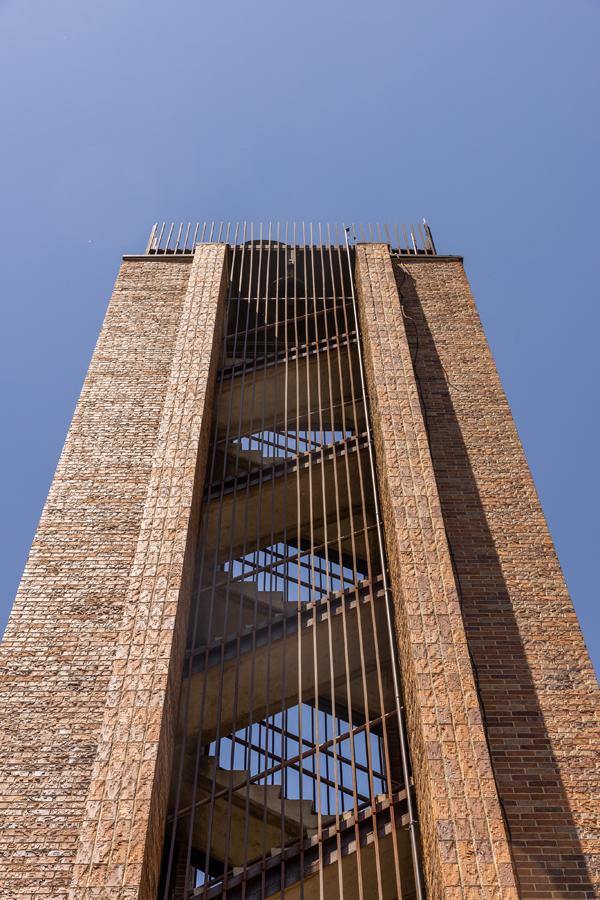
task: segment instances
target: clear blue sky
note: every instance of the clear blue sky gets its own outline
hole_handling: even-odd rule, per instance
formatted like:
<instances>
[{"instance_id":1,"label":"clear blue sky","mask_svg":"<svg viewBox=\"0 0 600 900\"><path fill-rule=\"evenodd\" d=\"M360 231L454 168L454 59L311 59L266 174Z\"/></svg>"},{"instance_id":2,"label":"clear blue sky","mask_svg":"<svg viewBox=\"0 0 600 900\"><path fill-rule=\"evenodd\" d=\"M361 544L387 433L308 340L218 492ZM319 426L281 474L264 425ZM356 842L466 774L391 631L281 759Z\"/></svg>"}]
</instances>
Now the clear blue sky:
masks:
<instances>
[{"instance_id":1,"label":"clear blue sky","mask_svg":"<svg viewBox=\"0 0 600 900\"><path fill-rule=\"evenodd\" d=\"M598 297L600 116L600 3L596 0L427 1L257 0L157 2L153 0L0 0L1 248L0 384L4 434L1 444L1 620L7 616L94 345L122 253L142 250L150 225L157 219L407 221L427 216L440 250L462 254L589 646L600 668L600 615L598 609Z\"/></svg>"}]
</instances>

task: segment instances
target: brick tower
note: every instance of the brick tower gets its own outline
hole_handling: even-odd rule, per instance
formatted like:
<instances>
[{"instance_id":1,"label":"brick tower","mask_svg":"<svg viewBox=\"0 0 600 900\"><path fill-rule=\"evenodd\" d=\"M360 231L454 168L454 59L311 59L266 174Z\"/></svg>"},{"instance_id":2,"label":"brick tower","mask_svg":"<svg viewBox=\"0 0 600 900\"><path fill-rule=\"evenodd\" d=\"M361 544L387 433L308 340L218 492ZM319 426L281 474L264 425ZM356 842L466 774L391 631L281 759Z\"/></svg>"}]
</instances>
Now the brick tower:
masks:
<instances>
[{"instance_id":1,"label":"brick tower","mask_svg":"<svg viewBox=\"0 0 600 900\"><path fill-rule=\"evenodd\" d=\"M194 898L378 898L382 900L597 897L600 889L599 691L516 431L488 348L459 257L438 255L428 228L387 228L189 226L153 228L145 254L124 259L2 644L0 799L2 806L0 895L7 898L190 900Z\"/></svg>"}]
</instances>

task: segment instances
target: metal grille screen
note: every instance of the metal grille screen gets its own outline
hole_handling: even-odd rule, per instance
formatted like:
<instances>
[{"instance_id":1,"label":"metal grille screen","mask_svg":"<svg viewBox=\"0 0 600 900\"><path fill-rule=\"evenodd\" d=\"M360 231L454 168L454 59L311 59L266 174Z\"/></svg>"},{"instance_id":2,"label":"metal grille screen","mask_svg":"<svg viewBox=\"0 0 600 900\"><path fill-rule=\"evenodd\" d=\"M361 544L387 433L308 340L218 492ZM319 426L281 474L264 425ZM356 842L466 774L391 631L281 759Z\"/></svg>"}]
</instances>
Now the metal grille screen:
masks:
<instances>
[{"instance_id":1,"label":"metal grille screen","mask_svg":"<svg viewBox=\"0 0 600 900\"><path fill-rule=\"evenodd\" d=\"M404 738L383 549L349 249L324 239L300 244L286 239L251 240L231 248L225 336L217 387L182 693L160 898L222 897L408 898L421 896L412 819L413 802L406 789L409 769Z\"/></svg>"}]
</instances>

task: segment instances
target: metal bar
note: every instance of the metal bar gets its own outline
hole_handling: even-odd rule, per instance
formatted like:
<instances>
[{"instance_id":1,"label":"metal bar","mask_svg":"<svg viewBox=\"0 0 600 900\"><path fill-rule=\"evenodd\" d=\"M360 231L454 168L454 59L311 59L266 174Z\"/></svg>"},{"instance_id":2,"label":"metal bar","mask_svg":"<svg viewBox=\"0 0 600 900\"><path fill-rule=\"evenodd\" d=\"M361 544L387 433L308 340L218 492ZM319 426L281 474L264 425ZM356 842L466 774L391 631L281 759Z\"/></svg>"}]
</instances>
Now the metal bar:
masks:
<instances>
[{"instance_id":1,"label":"metal bar","mask_svg":"<svg viewBox=\"0 0 600 900\"><path fill-rule=\"evenodd\" d=\"M288 287L287 269L288 261L288 223L285 227L285 249L283 254L284 274L281 274L282 253L278 252L275 288L275 332L278 340L281 328L283 333L284 353L287 361L289 354ZM285 825L286 797L289 789L288 772L285 768L281 776L280 817L279 830L281 847L285 845L286 841ZM282 655L280 706L282 711L282 724L286 732L288 731L288 711L286 707L287 668L284 653ZM287 547L288 529L288 478L286 469L283 488L283 546ZM286 361L283 379L284 385L283 418L287 427L289 411L289 367ZM284 856L282 856L280 871L280 887L284 894L286 873ZM282 278L284 280L283 297L284 315L280 318L279 310L280 286ZM287 733L282 739L282 751L287 759L289 747ZM284 570L287 582L289 578L289 565L287 561ZM286 449L287 453L288 431L286 427L285 433ZM287 639L287 618L283 636ZM278 225L278 244L280 232ZM277 415L274 410L275 421Z\"/></svg>"},{"instance_id":2,"label":"metal bar","mask_svg":"<svg viewBox=\"0 0 600 900\"><path fill-rule=\"evenodd\" d=\"M299 765L301 761L311 757L317 751L322 752L335 743L341 744L345 741L350 741L358 735L363 734L368 727L381 724L384 718L391 718L395 713L391 711L366 723L351 728L326 742L286 758L285 762L264 769L253 776L248 777L237 784L232 790L236 791L241 788L260 782L266 776L279 772L285 767L293 765ZM194 805L198 809L213 802L213 798L209 797L199 801ZM218 799L227 795L229 788L222 788L213 795ZM179 815L184 815L190 810L186 808L180 810Z\"/></svg>"},{"instance_id":3,"label":"metal bar","mask_svg":"<svg viewBox=\"0 0 600 900\"><path fill-rule=\"evenodd\" d=\"M355 585L356 587L357 558L356 539L352 479L350 473L348 457L346 456L342 467L345 492L348 502L351 538L352 570L355 574ZM354 705L350 677L351 668L350 663L350 650L348 636L348 623L344 608L342 612L344 661L346 672L346 686L348 717L349 721L353 722L353 709ZM358 791L356 761L356 746L353 739L350 744L351 758L351 775L353 794L353 806L355 810L358 805ZM360 836L357 829L355 835L356 844L358 884L358 896L362 900L364 894L363 873L361 863L361 853ZM340 382L344 383L344 379L349 378L351 389L351 396L355 396L353 368L350 364L345 372L338 352L338 366ZM338 241L335 256L340 288L345 299L345 283L340 246ZM364 658L361 653L359 657L363 703L365 699L364 680ZM343 326L345 330L349 327L346 303L343 307ZM357 421L357 406L353 402L353 420ZM340 509L340 499L336 496L336 507ZM368 230L371 236L371 225Z\"/></svg>"},{"instance_id":4,"label":"metal bar","mask_svg":"<svg viewBox=\"0 0 600 900\"><path fill-rule=\"evenodd\" d=\"M434 255L437 253L431 230L429 225L425 219L423 219L423 225L428 238L429 246L430 253Z\"/></svg>"},{"instance_id":5,"label":"metal bar","mask_svg":"<svg viewBox=\"0 0 600 900\"><path fill-rule=\"evenodd\" d=\"M307 265L307 253L305 240L305 285L306 301L305 305L306 327L306 339L308 339L313 321L315 330L315 339L318 339L318 320L315 316L319 293L316 282L313 229L312 223L309 223L310 266ZM313 678L315 686L315 696L311 711L311 741L319 745L319 697L317 687L319 683L319 669L316 619L313 617ZM317 590L315 582L316 570L314 546L315 542L314 523L313 473L311 468L309 472L311 569L312 592L310 599L313 599ZM321 756L318 751L315 756L316 779L312 778L313 786L313 811L316 805L317 819L317 833L321 835L322 825L321 792L322 788L321 765ZM317 379L316 390L320 435L323 431L321 405L321 353L316 358L317 368ZM324 896L322 844L319 840L319 875L320 897ZM309 321L308 284L309 282L308 273L310 277L313 313L312 321ZM325 525L325 546L327 549L327 530L325 508L323 518ZM308 422L309 433L313 430L310 416ZM324 568L328 569L328 558L326 549L325 554L326 563ZM309 388L307 406L311 408Z\"/></svg>"},{"instance_id":6,"label":"metal bar","mask_svg":"<svg viewBox=\"0 0 600 900\"><path fill-rule=\"evenodd\" d=\"M414 231L412 225L410 227L410 234L412 245L412 249L415 255L419 252L418 251L417 243L415 238Z\"/></svg>"},{"instance_id":7,"label":"metal bar","mask_svg":"<svg viewBox=\"0 0 600 900\"><path fill-rule=\"evenodd\" d=\"M357 608L358 632L358 640L361 663L361 674L365 720L369 721L369 697L367 680L365 642L361 609L359 604ZM367 528L367 508L365 488L359 453L358 458L358 493L360 500L360 511L359 515L362 519L363 530ZM378 834L375 826L374 834L375 864L378 896L382 899L382 876ZM367 728L365 739L365 748L368 770L370 796L375 796L374 785L372 770L371 741L370 728ZM369 542L366 543L367 573L367 578L371 583L374 575ZM381 238L380 227L377 223L378 240ZM351 370L351 381L354 382L354 374ZM354 396L356 392L353 384L352 392ZM352 274L350 269L349 274L351 280ZM376 641L376 631L373 637Z\"/></svg>"},{"instance_id":8,"label":"metal bar","mask_svg":"<svg viewBox=\"0 0 600 900\"><path fill-rule=\"evenodd\" d=\"M250 229L247 282L246 324L248 328L252 313L253 292L252 290L255 267L254 225L251 221ZM251 665L249 677L250 683L250 689L248 693L248 720L251 724L253 720L254 692L254 685L256 673L256 655L253 651L251 658ZM249 831L250 807L250 788L248 783L244 795L245 813L243 841L243 858L247 855ZM244 525L243 534L243 550L247 548L248 536L248 504L243 501L248 496L249 484L241 500ZM246 387L245 380L247 376L246 366L249 346L247 331L244 337L244 370L242 388ZM228 559L230 571L233 565L233 556L232 539L234 523L234 517L232 513L230 544L228 552ZM235 684L239 682L240 664L239 654L236 664ZM256 371L251 373L251 391L253 391L256 380ZM242 401L240 407L237 435L239 435L242 413ZM234 708L234 717L232 725L234 729L236 724L237 708ZM252 630L252 638L255 652L256 631ZM250 770L252 765L252 752L248 756ZM230 784L230 804L234 788ZM254 409L251 405L252 411L252 423L254 416ZM228 589L226 601L230 598ZM236 469L239 464L236 459ZM226 619L227 609L224 615Z\"/></svg>"},{"instance_id":9,"label":"metal bar","mask_svg":"<svg viewBox=\"0 0 600 900\"><path fill-rule=\"evenodd\" d=\"M340 770L340 762L336 743L333 743L334 803L336 830L337 871L340 900L344 898L344 885L341 846L340 819L341 814L340 803L348 791L343 782L343 766ZM330 230L327 225L327 258L329 265L328 271L323 256L323 243L320 235L322 266L322 292L324 299L330 292L332 299L331 306L334 312L333 328L336 332L338 323L337 317L339 306L335 299L335 282L332 269L332 254ZM336 697L333 635L331 623L331 615L328 615L328 624L329 678L331 697L332 737L336 735L336 726L339 722L337 715L337 701ZM335 421L333 410L333 395L332 354L329 342L328 318L324 316L325 327L326 359L327 366L330 421L333 427ZM339 505L335 502L335 525L334 534L337 532L338 541L341 536L340 514ZM324 510L324 521L328 522L325 485L323 480L322 487L324 494L323 504ZM336 499L339 494L337 483L337 467L334 467L334 483ZM331 279L331 292L326 291L326 283L327 271ZM328 802L328 813L331 813L331 803ZM327 732L325 732L325 743L328 739ZM344 404L341 404L343 418ZM350 790L350 795L354 797L354 792ZM337 553L341 561L341 553Z\"/></svg>"},{"instance_id":10,"label":"metal bar","mask_svg":"<svg viewBox=\"0 0 600 900\"><path fill-rule=\"evenodd\" d=\"M420 237L423 250L424 253L426 253L428 248L427 247L427 243L425 235L422 228L421 223L418 222L417 225L418 232Z\"/></svg>"},{"instance_id":11,"label":"metal bar","mask_svg":"<svg viewBox=\"0 0 600 900\"><path fill-rule=\"evenodd\" d=\"M164 252L168 254L169 248L169 246L171 238L174 228L174 224L172 221L167 237Z\"/></svg>"},{"instance_id":12,"label":"metal bar","mask_svg":"<svg viewBox=\"0 0 600 900\"><path fill-rule=\"evenodd\" d=\"M179 245L183 228L183 223L181 223L180 222L178 231L175 245L173 253L177 253L178 251Z\"/></svg>"},{"instance_id":13,"label":"metal bar","mask_svg":"<svg viewBox=\"0 0 600 900\"><path fill-rule=\"evenodd\" d=\"M163 235L166 225L165 221L161 223L161 228L156 244L156 248L155 252L157 253L161 252L161 248L160 250Z\"/></svg>"},{"instance_id":14,"label":"metal bar","mask_svg":"<svg viewBox=\"0 0 600 900\"><path fill-rule=\"evenodd\" d=\"M336 750L338 744L335 744L331 750L326 746L329 739L326 737L324 743L320 745L305 738L301 741L304 746L312 748L314 752L318 751L328 758L332 758L337 757L340 761L349 762L349 758L345 757ZM285 737L295 740L297 736L291 731L276 725L274 722L270 722L265 725L266 729ZM290 765L289 758L269 751L268 756L286 764ZM244 744L254 749L259 749L248 740L238 737L237 736L236 743ZM356 762L356 769L367 774L369 771L368 767ZM374 772L379 778L384 779L385 774L381 768ZM366 796L361 796L364 801L371 799ZM344 789L346 793L352 793L348 789ZM323 721L328 721L326 716ZM373 721L369 724L373 725Z\"/></svg>"},{"instance_id":15,"label":"metal bar","mask_svg":"<svg viewBox=\"0 0 600 900\"><path fill-rule=\"evenodd\" d=\"M424 896L423 887L420 872L419 853L416 832L416 818L410 785L410 766L405 738L403 708L397 663L391 666L401 744L401 753L410 819L409 823L416 892L417 900L423 900ZM372 442L369 437L369 458L374 488L374 497L376 516L378 527L378 538L381 557L384 558L383 531L378 499L374 456ZM396 650L392 620L392 601L391 594L387 581L385 566L383 570L384 580L384 587L387 599L386 610L391 659L396 660ZM358 312L351 267L349 246L346 241L346 250L351 282L351 289L356 327L359 331ZM359 341L358 350L360 380L365 398L367 394L361 347Z\"/></svg>"},{"instance_id":16,"label":"metal bar","mask_svg":"<svg viewBox=\"0 0 600 900\"><path fill-rule=\"evenodd\" d=\"M150 234L146 247L145 252L146 255L150 254L150 253L153 248L153 240L154 240L157 228L157 223L155 223L152 228Z\"/></svg>"},{"instance_id":17,"label":"metal bar","mask_svg":"<svg viewBox=\"0 0 600 900\"><path fill-rule=\"evenodd\" d=\"M200 702L200 725L195 742L195 763L192 788L192 809L193 807L198 784L199 764L202 751L202 730L203 716L206 700L206 680L202 687ZM201 545L202 550L200 567L201 571L205 572L205 563L208 562L212 572L212 579L213 585L215 580L215 568L221 536L220 526L217 531L218 535L217 545L214 552L215 558L212 564L206 557L206 542ZM205 641L207 645L206 651L206 658L208 658L208 647L210 643L215 603L215 594L214 589L211 593L208 612L208 621ZM189 866L191 856L193 833L193 817L190 825L187 852L187 861ZM214 479L214 469L216 465L216 448L213 448L211 464L211 475ZM232 273L229 295L228 312L231 304L231 294L234 284ZM204 222L201 239L203 243L206 230L206 223ZM216 392L219 395L222 388L219 384ZM194 632L194 640L196 640L196 632ZM196 608L199 612L199 604ZM191 667L188 673L191 674Z\"/></svg>"}]
</instances>

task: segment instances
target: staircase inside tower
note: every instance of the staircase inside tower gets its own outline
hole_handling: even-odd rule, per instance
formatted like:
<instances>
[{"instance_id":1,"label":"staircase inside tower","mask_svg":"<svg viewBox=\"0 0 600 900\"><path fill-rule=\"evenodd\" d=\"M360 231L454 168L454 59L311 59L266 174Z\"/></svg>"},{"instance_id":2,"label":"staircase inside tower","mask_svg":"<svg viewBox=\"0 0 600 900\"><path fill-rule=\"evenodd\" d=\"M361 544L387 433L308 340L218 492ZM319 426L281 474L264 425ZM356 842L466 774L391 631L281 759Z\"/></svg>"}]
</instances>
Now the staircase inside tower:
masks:
<instances>
[{"instance_id":1,"label":"staircase inside tower","mask_svg":"<svg viewBox=\"0 0 600 900\"><path fill-rule=\"evenodd\" d=\"M232 247L227 313L202 514L159 895L162 900L225 897L415 898L414 850L409 834L411 780L399 714L400 702L381 533L377 517L367 403L360 374L358 326L351 289L351 257L341 246L324 241L301 246L271 238Z\"/></svg>"}]
</instances>

